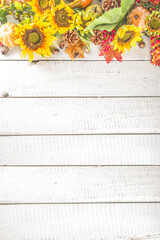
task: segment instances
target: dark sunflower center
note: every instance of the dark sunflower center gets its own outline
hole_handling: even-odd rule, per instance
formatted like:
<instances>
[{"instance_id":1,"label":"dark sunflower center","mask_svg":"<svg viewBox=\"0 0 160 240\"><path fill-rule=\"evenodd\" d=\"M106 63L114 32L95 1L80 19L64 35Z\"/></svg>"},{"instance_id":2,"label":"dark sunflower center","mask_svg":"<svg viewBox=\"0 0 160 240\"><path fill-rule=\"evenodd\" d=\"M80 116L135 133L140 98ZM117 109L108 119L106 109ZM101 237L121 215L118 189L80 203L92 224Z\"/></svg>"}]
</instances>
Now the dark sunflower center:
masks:
<instances>
[{"instance_id":1,"label":"dark sunflower center","mask_svg":"<svg viewBox=\"0 0 160 240\"><path fill-rule=\"evenodd\" d=\"M153 18L150 23L151 27L154 29L159 29L160 27L160 19L157 18Z\"/></svg>"},{"instance_id":2,"label":"dark sunflower center","mask_svg":"<svg viewBox=\"0 0 160 240\"><path fill-rule=\"evenodd\" d=\"M66 11L65 10L65 9L60 9L62 10L56 10L55 15L55 20L58 26L63 27L69 27L70 23L69 24L69 20L71 20L71 18L72 17L68 16L68 12Z\"/></svg>"},{"instance_id":3,"label":"dark sunflower center","mask_svg":"<svg viewBox=\"0 0 160 240\"><path fill-rule=\"evenodd\" d=\"M37 32L33 32L29 34L29 36L28 40L30 43L35 45L35 44L39 43L40 39L40 37L38 33Z\"/></svg>"},{"instance_id":4,"label":"dark sunflower center","mask_svg":"<svg viewBox=\"0 0 160 240\"><path fill-rule=\"evenodd\" d=\"M118 38L118 42L121 43L125 43L129 42L133 39L134 35L134 32L130 31L132 32L128 31L124 34L123 38Z\"/></svg>"},{"instance_id":5,"label":"dark sunflower center","mask_svg":"<svg viewBox=\"0 0 160 240\"><path fill-rule=\"evenodd\" d=\"M40 11L44 12L46 10L50 8L49 4L49 0L39 0L39 7Z\"/></svg>"},{"instance_id":6,"label":"dark sunflower center","mask_svg":"<svg viewBox=\"0 0 160 240\"><path fill-rule=\"evenodd\" d=\"M44 41L44 36L42 32L40 31L38 27L34 27L33 29L26 29L25 33L23 37L24 44L30 49L32 50L36 50L37 48L41 47Z\"/></svg>"}]
</instances>

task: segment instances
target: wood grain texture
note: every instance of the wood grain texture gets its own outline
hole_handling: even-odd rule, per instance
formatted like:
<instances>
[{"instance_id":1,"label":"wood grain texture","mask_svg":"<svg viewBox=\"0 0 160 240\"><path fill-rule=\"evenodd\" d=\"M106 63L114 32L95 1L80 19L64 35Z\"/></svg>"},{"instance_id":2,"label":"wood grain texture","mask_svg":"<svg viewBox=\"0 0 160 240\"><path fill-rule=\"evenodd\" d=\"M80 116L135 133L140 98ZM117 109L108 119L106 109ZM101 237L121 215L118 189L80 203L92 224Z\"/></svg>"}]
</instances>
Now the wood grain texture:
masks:
<instances>
[{"instance_id":1,"label":"wood grain texture","mask_svg":"<svg viewBox=\"0 0 160 240\"><path fill-rule=\"evenodd\" d=\"M88 136L90 135L69 136L22 136L0 137L0 165L160 165L160 135L96 135Z\"/></svg>"},{"instance_id":2,"label":"wood grain texture","mask_svg":"<svg viewBox=\"0 0 160 240\"><path fill-rule=\"evenodd\" d=\"M0 135L31 134L75 134L116 133L160 133L160 98L86 98L70 98L64 99L58 98L36 99L10 99L0 99Z\"/></svg>"},{"instance_id":3,"label":"wood grain texture","mask_svg":"<svg viewBox=\"0 0 160 240\"><path fill-rule=\"evenodd\" d=\"M129 52L127 50L123 56L123 60L150 60L150 50L151 52L150 45L150 39L144 36L144 40L146 43L146 48L142 49L141 49L137 46L136 48L132 48ZM11 49L8 54L4 56L5 55L0 54L0 60L22 60L21 57L21 50L17 47L12 49ZM91 44L91 48L92 50L89 54L85 54L85 60L89 61L90 60L104 60L105 62L104 57L99 57L100 51L100 47L93 44ZM64 53L64 50L63 50L58 54L56 55L51 57L50 59L55 60L67 60L71 61L67 54ZM37 55L35 55L35 60L43 60L45 59ZM58 47L58 40L55 46ZM83 59L79 59L77 60L83 61ZM27 61L27 57L25 60Z\"/></svg>"},{"instance_id":4,"label":"wood grain texture","mask_svg":"<svg viewBox=\"0 0 160 240\"><path fill-rule=\"evenodd\" d=\"M108 65L104 62L96 62L98 61L88 62L84 61L78 62L63 61L47 62L41 62L34 65L27 62L1 62L0 67L1 76L8 76L3 80L1 81L0 88L0 96L2 97L4 92L7 92L11 96L20 96L24 97L35 96L35 97L42 96L111 96L160 96L160 72L158 67L154 67L148 62L123 62L121 63L113 62ZM8 64L9 66L9 72L8 69Z\"/></svg>"},{"instance_id":5,"label":"wood grain texture","mask_svg":"<svg viewBox=\"0 0 160 240\"><path fill-rule=\"evenodd\" d=\"M0 169L0 203L55 203L78 202L147 202L151 201L156 202L160 200L160 167L137 167L131 166L133 167L28 167L8 167L10 168L2 167Z\"/></svg>"},{"instance_id":6,"label":"wood grain texture","mask_svg":"<svg viewBox=\"0 0 160 240\"><path fill-rule=\"evenodd\" d=\"M160 204L88 204L76 205L32 205L0 206L0 237L4 240L40 240L44 239L49 240L74 240L72 239L81 240L107 240L105 239L114 240L136 240L153 239L160 240Z\"/></svg>"}]
</instances>

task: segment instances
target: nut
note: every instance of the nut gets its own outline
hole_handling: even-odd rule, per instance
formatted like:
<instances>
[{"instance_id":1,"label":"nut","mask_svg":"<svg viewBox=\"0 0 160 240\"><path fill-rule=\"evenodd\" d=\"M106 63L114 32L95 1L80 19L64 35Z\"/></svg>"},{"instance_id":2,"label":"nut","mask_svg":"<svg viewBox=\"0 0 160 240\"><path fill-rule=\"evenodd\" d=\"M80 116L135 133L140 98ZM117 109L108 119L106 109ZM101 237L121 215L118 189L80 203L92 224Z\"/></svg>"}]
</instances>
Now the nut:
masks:
<instances>
[{"instance_id":1,"label":"nut","mask_svg":"<svg viewBox=\"0 0 160 240\"><path fill-rule=\"evenodd\" d=\"M84 46L83 50L85 53L89 53L90 51L88 47L86 46Z\"/></svg>"},{"instance_id":2,"label":"nut","mask_svg":"<svg viewBox=\"0 0 160 240\"><path fill-rule=\"evenodd\" d=\"M78 58L80 54L79 52L75 52L74 54L74 58Z\"/></svg>"},{"instance_id":3,"label":"nut","mask_svg":"<svg viewBox=\"0 0 160 240\"><path fill-rule=\"evenodd\" d=\"M59 49L64 49L65 47L65 42L63 41L61 41L59 47L61 48Z\"/></svg>"},{"instance_id":4,"label":"nut","mask_svg":"<svg viewBox=\"0 0 160 240\"><path fill-rule=\"evenodd\" d=\"M1 53L4 55L5 55L9 52L9 48L7 46L3 46L2 49Z\"/></svg>"},{"instance_id":5,"label":"nut","mask_svg":"<svg viewBox=\"0 0 160 240\"><path fill-rule=\"evenodd\" d=\"M143 49L144 48L146 47L146 43L144 42L140 42L138 45L139 47Z\"/></svg>"},{"instance_id":6,"label":"nut","mask_svg":"<svg viewBox=\"0 0 160 240\"><path fill-rule=\"evenodd\" d=\"M60 52L59 49L54 49L54 53L53 54L55 55L59 53Z\"/></svg>"},{"instance_id":7,"label":"nut","mask_svg":"<svg viewBox=\"0 0 160 240\"><path fill-rule=\"evenodd\" d=\"M58 49L53 46L51 46L50 49L51 53L54 55L59 53L60 52L59 49Z\"/></svg>"},{"instance_id":8,"label":"nut","mask_svg":"<svg viewBox=\"0 0 160 240\"><path fill-rule=\"evenodd\" d=\"M7 92L3 92L2 95L2 97L7 98L5 97L9 97L9 94Z\"/></svg>"}]
</instances>

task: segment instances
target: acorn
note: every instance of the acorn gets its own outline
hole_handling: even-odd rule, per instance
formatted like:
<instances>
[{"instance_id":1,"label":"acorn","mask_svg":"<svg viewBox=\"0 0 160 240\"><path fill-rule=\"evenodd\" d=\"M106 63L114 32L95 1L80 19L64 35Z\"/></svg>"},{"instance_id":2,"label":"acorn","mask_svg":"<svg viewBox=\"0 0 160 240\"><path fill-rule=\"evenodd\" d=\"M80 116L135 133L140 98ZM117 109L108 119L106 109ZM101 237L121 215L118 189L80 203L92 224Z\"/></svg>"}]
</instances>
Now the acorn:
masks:
<instances>
[{"instance_id":1,"label":"acorn","mask_svg":"<svg viewBox=\"0 0 160 240\"><path fill-rule=\"evenodd\" d=\"M59 45L60 50L61 49L64 49L66 44L65 43L64 41L61 41Z\"/></svg>"},{"instance_id":2,"label":"acorn","mask_svg":"<svg viewBox=\"0 0 160 240\"><path fill-rule=\"evenodd\" d=\"M5 55L9 52L9 48L8 47L3 45L1 53L4 55Z\"/></svg>"},{"instance_id":3,"label":"acorn","mask_svg":"<svg viewBox=\"0 0 160 240\"><path fill-rule=\"evenodd\" d=\"M146 43L144 42L140 42L138 45L139 47L143 49L144 47L145 49Z\"/></svg>"}]
</instances>

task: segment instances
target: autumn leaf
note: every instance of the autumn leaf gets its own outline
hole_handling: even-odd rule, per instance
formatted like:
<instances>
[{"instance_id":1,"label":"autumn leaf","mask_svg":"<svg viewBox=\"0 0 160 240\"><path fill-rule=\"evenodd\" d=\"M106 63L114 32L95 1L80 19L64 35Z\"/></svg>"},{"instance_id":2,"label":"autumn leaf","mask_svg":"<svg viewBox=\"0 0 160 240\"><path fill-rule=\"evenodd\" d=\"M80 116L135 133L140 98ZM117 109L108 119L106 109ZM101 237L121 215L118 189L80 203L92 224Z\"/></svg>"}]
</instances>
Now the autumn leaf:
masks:
<instances>
[{"instance_id":1,"label":"autumn leaf","mask_svg":"<svg viewBox=\"0 0 160 240\"><path fill-rule=\"evenodd\" d=\"M116 50L114 50L112 45L105 44L104 46L103 44L101 51L100 49L101 54L100 52L99 56L104 56L106 60L107 63L110 63L115 57L120 63L122 60L122 53L121 53ZM107 46L107 51L106 49Z\"/></svg>"},{"instance_id":2,"label":"autumn leaf","mask_svg":"<svg viewBox=\"0 0 160 240\"><path fill-rule=\"evenodd\" d=\"M74 58L84 58L84 49L86 48L86 44L80 40L75 44L72 44L68 45L65 51L67 53L68 53L69 56L72 60L73 62Z\"/></svg>"}]
</instances>

